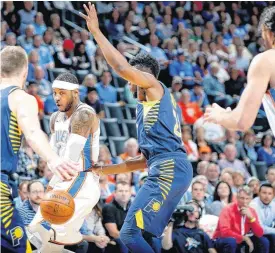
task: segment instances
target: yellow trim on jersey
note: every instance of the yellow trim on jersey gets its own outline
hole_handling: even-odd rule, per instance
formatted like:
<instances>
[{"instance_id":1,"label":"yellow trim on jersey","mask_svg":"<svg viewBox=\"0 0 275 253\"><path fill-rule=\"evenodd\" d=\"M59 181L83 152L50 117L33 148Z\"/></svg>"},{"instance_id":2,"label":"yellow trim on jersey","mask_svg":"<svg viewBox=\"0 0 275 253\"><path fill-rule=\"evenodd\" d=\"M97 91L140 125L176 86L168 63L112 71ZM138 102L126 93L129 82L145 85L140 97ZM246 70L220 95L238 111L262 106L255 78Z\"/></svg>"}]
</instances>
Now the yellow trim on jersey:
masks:
<instances>
[{"instance_id":1,"label":"yellow trim on jersey","mask_svg":"<svg viewBox=\"0 0 275 253\"><path fill-rule=\"evenodd\" d=\"M143 102L141 103L143 106L143 115L145 119L147 115L150 110L151 109L160 101L158 100L156 101Z\"/></svg>"},{"instance_id":2,"label":"yellow trim on jersey","mask_svg":"<svg viewBox=\"0 0 275 253\"><path fill-rule=\"evenodd\" d=\"M144 229L144 225L143 214L141 209L139 209L135 214L135 216L137 227L141 228L139 229Z\"/></svg>"}]
</instances>

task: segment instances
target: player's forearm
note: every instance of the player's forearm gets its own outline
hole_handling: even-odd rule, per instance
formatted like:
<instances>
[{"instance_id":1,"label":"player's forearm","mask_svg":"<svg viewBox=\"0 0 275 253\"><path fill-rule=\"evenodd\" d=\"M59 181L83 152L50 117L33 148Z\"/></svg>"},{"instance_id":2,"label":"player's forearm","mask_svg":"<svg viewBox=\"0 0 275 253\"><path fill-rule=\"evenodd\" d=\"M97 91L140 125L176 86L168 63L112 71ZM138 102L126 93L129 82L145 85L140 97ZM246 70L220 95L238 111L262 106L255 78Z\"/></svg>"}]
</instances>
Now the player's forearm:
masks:
<instances>
[{"instance_id":1,"label":"player's forearm","mask_svg":"<svg viewBox=\"0 0 275 253\"><path fill-rule=\"evenodd\" d=\"M243 131L247 130L250 126L250 122L248 121L245 122L242 118L242 113L237 108L233 110L234 111L224 113L220 119L218 123L224 127L230 130L239 131Z\"/></svg>"},{"instance_id":2,"label":"player's forearm","mask_svg":"<svg viewBox=\"0 0 275 253\"><path fill-rule=\"evenodd\" d=\"M144 169L147 167L146 160L145 158L134 158L132 159L120 164L114 165L103 166L102 168L102 172L104 175L115 174L132 172L138 170Z\"/></svg>"},{"instance_id":3,"label":"player's forearm","mask_svg":"<svg viewBox=\"0 0 275 253\"><path fill-rule=\"evenodd\" d=\"M117 73L123 77L122 72L122 70L130 66L126 59L124 57L108 40L102 33L100 30L98 32L93 34L94 38L97 42L105 58L108 63Z\"/></svg>"}]
</instances>

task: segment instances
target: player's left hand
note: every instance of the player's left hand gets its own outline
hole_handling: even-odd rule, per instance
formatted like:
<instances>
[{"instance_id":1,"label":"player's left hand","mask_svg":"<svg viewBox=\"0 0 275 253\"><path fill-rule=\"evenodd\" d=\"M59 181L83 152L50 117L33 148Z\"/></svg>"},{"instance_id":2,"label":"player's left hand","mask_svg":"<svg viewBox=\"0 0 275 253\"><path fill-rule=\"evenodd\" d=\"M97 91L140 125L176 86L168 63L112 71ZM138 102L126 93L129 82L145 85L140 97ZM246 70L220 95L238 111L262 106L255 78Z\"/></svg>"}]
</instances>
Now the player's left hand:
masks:
<instances>
[{"instance_id":1,"label":"player's left hand","mask_svg":"<svg viewBox=\"0 0 275 253\"><path fill-rule=\"evenodd\" d=\"M210 122L214 123L219 124L220 120L221 119L223 114L232 110L231 109L229 106L226 110L218 105L219 104L214 103L211 107L206 108L206 110L204 116L204 122Z\"/></svg>"},{"instance_id":2,"label":"player's left hand","mask_svg":"<svg viewBox=\"0 0 275 253\"><path fill-rule=\"evenodd\" d=\"M99 24L96 10L94 4L91 4L91 2L89 2L87 7L85 4L83 6L85 10L87 15L84 14L80 12L79 13L86 21L87 22L87 26L89 30L93 35L97 32L99 31Z\"/></svg>"}]
</instances>

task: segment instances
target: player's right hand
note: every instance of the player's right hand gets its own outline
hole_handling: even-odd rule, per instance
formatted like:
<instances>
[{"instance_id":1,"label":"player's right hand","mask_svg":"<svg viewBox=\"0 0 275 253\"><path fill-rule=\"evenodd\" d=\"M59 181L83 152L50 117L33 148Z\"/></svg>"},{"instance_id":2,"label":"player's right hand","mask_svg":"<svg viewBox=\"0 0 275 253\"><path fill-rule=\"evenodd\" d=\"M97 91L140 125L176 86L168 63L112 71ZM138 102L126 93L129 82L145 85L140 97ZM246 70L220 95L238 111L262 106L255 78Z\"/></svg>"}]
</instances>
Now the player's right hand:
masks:
<instances>
[{"instance_id":1,"label":"player's right hand","mask_svg":"<svg viewBox=\"0 0 275 253\"><path fill-rule=\"evenodd\" d=\"M57 161L48 163L49 167L55 175L57 175L60 179L64 181L68 181L70 180L77 175L80 170L79 167L80 169L79 163L76 163L72 161L68 161L64 159L60 159L60 157Z\"/></svg>"},{"instance_id":2,"label":"player's right hand","mask_svg":"<svg viewBox=\"0 0 275 253\"><path fill-rule=\"evenodd\" d=\"M95 32L99 31L99 24L96 10L94 4L92 6L91 2L89 2L87 7L85 4L83 6L85 10L87 15L84 14L80 12L79 13L83 19L84 18L86 20L87 26L89 30L92 34L97 33Z\"/></svg>"}]
</instances>

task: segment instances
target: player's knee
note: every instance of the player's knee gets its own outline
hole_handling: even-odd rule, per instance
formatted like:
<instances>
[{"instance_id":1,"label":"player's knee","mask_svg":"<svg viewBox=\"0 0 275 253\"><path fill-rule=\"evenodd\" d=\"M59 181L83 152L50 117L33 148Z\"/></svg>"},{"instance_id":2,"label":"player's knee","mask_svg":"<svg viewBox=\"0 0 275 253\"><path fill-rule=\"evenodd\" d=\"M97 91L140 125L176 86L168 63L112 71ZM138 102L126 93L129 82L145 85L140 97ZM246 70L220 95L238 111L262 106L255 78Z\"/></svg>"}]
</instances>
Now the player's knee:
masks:
<instances>
[{"instance_id":1,"label":"player's knee","mask_svg":"<svg viewBox=\"0 0 275 253\"><path fill-rule=\"evenodd\" d=\"M124 224L121 230L120 231L120 238L123 243L123 244L127 246L129 244L133 242L134 238L135 238L139 235L138 234L139 231L128 224L129 223L124 223Z\"/></svg>"}]
</instances>

